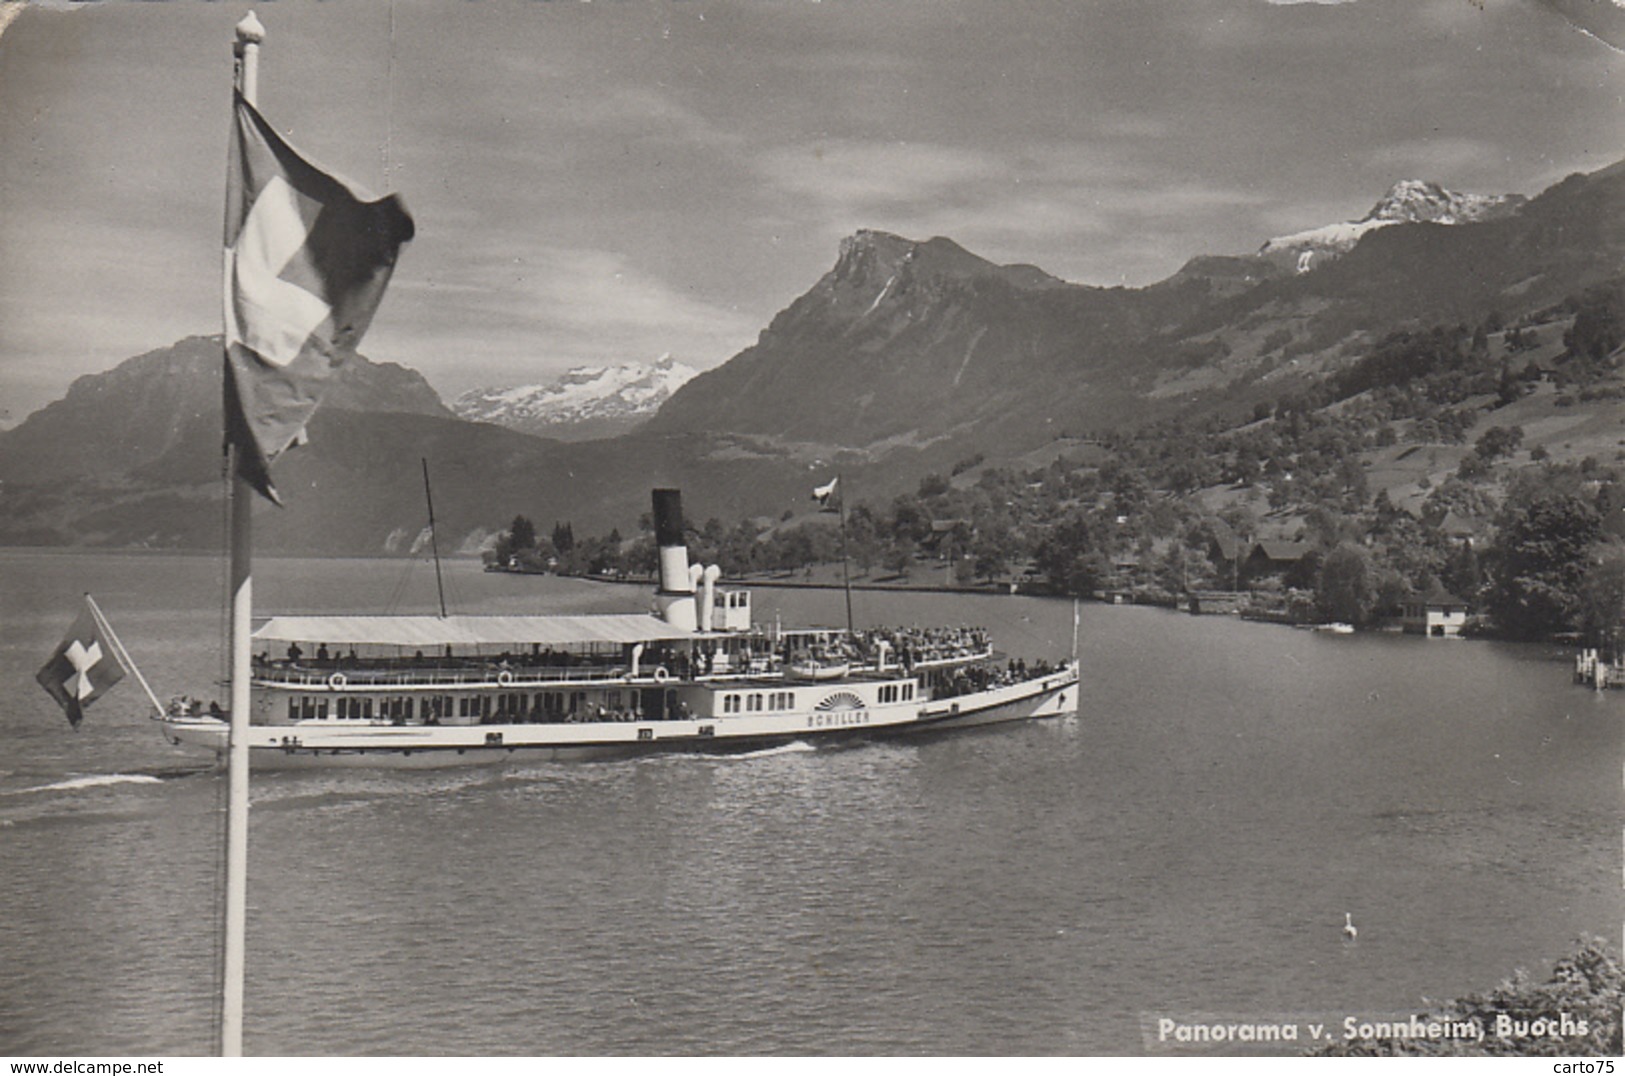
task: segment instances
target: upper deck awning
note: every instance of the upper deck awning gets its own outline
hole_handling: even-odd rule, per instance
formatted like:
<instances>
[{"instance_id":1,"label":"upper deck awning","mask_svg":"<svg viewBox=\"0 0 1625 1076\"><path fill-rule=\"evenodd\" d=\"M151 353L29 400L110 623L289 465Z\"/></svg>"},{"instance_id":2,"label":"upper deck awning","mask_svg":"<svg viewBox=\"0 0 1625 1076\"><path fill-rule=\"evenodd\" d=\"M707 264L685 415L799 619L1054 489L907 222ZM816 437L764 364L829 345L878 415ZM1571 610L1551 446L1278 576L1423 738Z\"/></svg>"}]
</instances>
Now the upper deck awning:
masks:
<instances>
[{"instance_id":1,"label":"upper deck awning","mask_svg":"<svg viewBox=\"0 0 1625 1076\"><path fill-rule=\"evenodd\" d=\"M604 615L552 616L288 616L274 617L253 633L254 640L261 642L325 643L331 645L380 645L422 649L449 646L562 646L586 644L629 644L702 638L707 635L675 628L658 618L645 614L612 614Z\"/></svg>"}]
</instances>

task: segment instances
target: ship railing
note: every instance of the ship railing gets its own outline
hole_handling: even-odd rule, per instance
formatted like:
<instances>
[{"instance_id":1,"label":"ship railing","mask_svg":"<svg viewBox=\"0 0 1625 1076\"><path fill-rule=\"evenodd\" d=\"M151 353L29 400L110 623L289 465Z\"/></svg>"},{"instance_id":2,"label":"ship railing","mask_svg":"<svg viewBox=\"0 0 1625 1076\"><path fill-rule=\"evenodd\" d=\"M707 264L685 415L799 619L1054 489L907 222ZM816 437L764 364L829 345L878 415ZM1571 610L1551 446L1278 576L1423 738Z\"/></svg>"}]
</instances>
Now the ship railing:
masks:
<instances>
[{"instance_id":1,"label":"ship railing","mask_svg":"<svg viewBox=\"0 0 1625 1076\"><path fill-rule=\"evenodd\" d=\"M377 669L346 667L314 668L261 666L254 670L253 681L262 685L337 689L387 687L484 687L499 688L542 687L621 680L654 681L664 678L645 668L634 679L625 665L591 666L488 668L462 670L441 668L397 669Z\"/></svg>"},{"instance_id":2,"label":"ship railing","mask_svg":"<svg viewBox=\"0 0 1625 1076\"><path fill-rule=\"evenodd\" d=\"M984 650L957 649L948 654L937 653L932 656L918 658L907 666L907 670L927 670L943 668L973 662L992 660L996 652L990 644ZM888 652L884 670L878 667L874 660L854 661L850 665L854 671L897 673L905 671L905 667L894 652Z\"/></svg>"}]
</instances>

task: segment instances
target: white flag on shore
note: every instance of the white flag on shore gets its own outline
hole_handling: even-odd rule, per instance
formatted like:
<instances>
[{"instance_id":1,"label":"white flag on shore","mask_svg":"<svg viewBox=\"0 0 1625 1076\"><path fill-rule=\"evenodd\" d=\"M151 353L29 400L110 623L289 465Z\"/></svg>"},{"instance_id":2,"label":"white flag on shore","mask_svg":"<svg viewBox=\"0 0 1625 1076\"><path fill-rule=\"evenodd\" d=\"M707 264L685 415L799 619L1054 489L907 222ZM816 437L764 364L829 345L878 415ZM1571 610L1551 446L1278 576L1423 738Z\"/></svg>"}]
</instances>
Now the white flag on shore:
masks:
<instances>
[{"instance_id":1,"label":"white flag on shore","mask_svg":"<svg viewBox=\"0 0 1625 1076\"><path fill-rule=\"evenodd\" d=\"M836 491L839 480L838 476L827 484L814 489L812 495L813 499L819 502L821 507L827 507Z\"/></svg>"}]
</instances>

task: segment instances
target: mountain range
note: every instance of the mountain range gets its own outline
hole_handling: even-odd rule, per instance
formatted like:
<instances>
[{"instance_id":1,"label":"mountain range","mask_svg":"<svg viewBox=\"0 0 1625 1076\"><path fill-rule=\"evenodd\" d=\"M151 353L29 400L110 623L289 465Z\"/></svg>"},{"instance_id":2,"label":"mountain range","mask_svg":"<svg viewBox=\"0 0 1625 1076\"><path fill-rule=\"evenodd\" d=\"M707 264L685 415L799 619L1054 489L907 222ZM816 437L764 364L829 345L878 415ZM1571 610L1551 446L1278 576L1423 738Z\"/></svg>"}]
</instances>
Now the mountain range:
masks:
<instances>
[{"instance_id":1,"label":"mountain range","mask_svg":"<svg viewBox=\"0 0 1625 1076\"><path fill-rule=\"evenodd\" d=\"M755 343L721 366L689 378L677 363L577 371L553 385L471 394L448 409L415 371L361 359L349 365L310 427L311 441L277 465L288 509L265 509L256 541L269 551L366 554L406 548L425 522L419 458L429 458L444 548L473 548L520 512L545 525L570 519L578 534L630 526L645 510L650 485L682 485L693 518L781 514L838 467L857 498L883 500L974 456L995 463L1037 458L1086 437L1160 420L1234 422L1336 374L1394 329L1519 318L1625 272L1625 161L1594 173L1571 176L1532 198L1472 199L1426 183L1395 186L1345 247L1299 271L1300 251L1286 235L1249 254L1196 256L1168 279L1140 288L1073 285L1028 264L997 265L942 237L919 241L869 229L843 240L831 269L768 324ZM0 435L0 543L218 548L219 339L196 337L76 381L67 395ZM596 417L640 423L628 434L571 442L497 425L561 415ZM646 421L635 410L667 390L671 394Z\"/></svg>"},{"instance_id":2,"label":"mountain range","mask_svg":"<svg viewBox=\"0 0 1625 1076\"><path fill-rule=\"evenodd\" d=\"M550 382L506 388L480 388L461 393L450 405L457 416L471 421L487 422L523 432L570 441L601 439L631 432L654 414L672 393L699 371L666 355L651 364L627 363L611 366L574 367Z\"/></svg>"}]
</instances>

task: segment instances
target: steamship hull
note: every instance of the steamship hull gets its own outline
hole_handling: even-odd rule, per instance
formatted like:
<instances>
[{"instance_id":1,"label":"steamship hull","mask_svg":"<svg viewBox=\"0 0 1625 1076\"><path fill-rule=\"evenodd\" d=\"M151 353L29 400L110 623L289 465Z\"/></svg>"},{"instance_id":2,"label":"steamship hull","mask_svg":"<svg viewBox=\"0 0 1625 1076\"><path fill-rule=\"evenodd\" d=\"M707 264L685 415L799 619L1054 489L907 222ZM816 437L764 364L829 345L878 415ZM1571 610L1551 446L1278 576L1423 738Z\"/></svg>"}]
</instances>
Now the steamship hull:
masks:
<instances>
[{"instance_id":1,"label":"steamship hull","mask_svg":"<svg viewBox=\"0 0 1625 1076\"><path fill-rule=\"evenodd\" d=\"M599 721L542 725L523 723L458 727L349 725L338 721L301 721L291 725L250 727L250 764L257 770L328 768L430 769L498 763L542 763L614 759L661 753L738 754L795 743L816 745L937 733L1076 713L1078 676L1071 666L1032 680L928 702L861 704L864 693L848 681L836 693L848 696L821 710L816 706L832 697L826 690L809 710L759 716L690 718L659 721ZM227 722L216 718L176 716L163 719L165 735L173 742L224 754L227 747ZM677 689L712 693L720 697L767 693L768 681L746 685L734 684ZM872 679L870 687L901 687L904 682L882 677Z\"/></svg>"}]
</instances>

